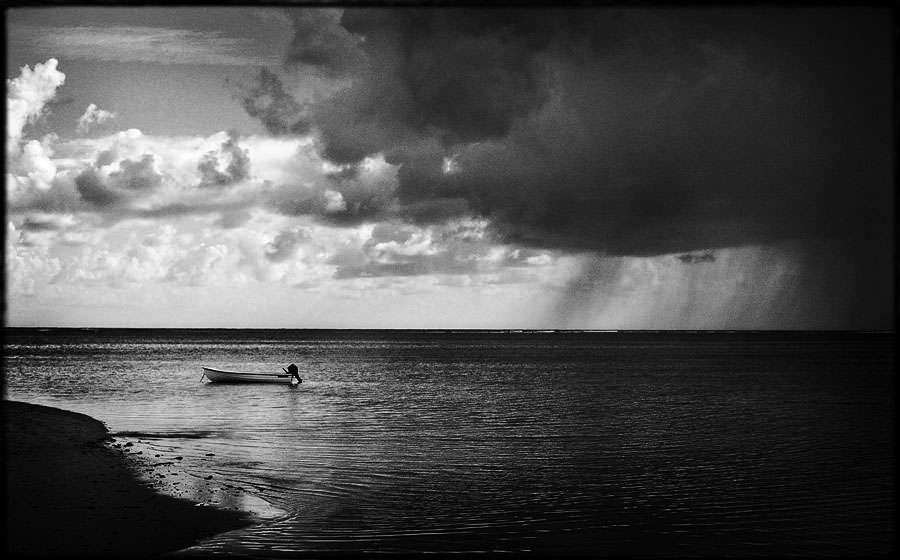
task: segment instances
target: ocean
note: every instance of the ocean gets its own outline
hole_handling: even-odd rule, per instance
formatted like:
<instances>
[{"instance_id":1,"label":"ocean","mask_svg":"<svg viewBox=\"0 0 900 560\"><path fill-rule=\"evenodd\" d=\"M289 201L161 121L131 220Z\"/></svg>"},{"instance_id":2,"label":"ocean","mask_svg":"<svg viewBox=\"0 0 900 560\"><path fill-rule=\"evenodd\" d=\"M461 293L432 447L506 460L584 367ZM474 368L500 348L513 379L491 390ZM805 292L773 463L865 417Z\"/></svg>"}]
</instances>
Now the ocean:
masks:
<instances>
[{"instance_id":1,"label":"ocean","mask_svg":"<svg viewBox=\"0 0 900 560\"><path fill-rule=\"evenodd\" d=\"M4 397L84 413L104 422L144 479L166 493L210 506L250 510L257 520L251 527L214 536L181 554L268 557L425 552L498 552L604 556L888 556L894 551L894 335L881 333L631 332L75 329L9 329L5 329ZM303 385L221 385L202 379L202 366L251 371L279 371L291 363L298 364Z\"/></svg>"}]
</instances>

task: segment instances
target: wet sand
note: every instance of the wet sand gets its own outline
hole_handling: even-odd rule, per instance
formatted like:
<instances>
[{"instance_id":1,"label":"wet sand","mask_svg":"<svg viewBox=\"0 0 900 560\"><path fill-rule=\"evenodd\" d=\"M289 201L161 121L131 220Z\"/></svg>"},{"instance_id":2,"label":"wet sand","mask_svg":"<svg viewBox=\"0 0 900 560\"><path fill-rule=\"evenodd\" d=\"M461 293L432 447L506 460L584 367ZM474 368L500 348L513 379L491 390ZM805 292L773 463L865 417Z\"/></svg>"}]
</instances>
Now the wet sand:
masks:
<instances>
[{"instance_id":1,"label":"wet sand","mask_svg":"<svg viewBox=\"0 0 900 560\"><path fill-rule=\"evenodd\" d=\"M88 416L48 407L3 400L6 528L6 553L13 556L121 558L149 558L191 546L202 538L250 524L247 513L198 506L192 502L159 494L137 479L123 453L105 444L111 437L102 423Z\"/></svg>"}]
</instances>

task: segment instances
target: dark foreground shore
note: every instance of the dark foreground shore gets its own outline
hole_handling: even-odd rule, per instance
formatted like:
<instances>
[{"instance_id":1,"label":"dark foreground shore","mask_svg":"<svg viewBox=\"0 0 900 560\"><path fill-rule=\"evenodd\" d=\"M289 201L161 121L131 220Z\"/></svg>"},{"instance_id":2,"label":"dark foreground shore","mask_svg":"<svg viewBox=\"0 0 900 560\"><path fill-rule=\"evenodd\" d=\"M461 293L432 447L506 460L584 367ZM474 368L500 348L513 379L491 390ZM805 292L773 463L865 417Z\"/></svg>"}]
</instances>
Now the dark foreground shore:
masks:
<instances>
[{"instance_id":1,"label":"dark foreground shore","mask_svg":"<svg viewBox=\"0 0 900 560\"><path fill-rule=\"evenodd\" d=\"M104 445L110 434L102 423L85 415L42 406L4 400L2 404L4 427L6 554L15 556L121 558L149 558L191 546L202 538L250 524L245 513L196 506L191 502L158 494L135 478L123 453Z\"/></svg>"}]
</instances>

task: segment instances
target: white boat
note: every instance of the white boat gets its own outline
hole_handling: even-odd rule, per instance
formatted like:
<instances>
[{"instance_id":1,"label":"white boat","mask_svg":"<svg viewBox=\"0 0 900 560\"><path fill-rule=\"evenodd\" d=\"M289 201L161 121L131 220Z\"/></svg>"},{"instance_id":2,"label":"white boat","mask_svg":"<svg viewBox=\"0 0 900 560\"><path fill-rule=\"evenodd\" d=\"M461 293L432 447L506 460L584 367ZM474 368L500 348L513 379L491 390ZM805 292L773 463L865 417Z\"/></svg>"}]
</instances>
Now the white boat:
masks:
<instances>
[{"instance_id":1,"label":"white boat","mask_svg":"<svg viewBox=\"0 0 900 560\"><path fill-rule=\"evenodd\" d=\"M272 372L234 372L215 369L213 368L203 367L204 374L211 382L226 383L271 383L292 384L292 376L286 372L282 373Z\"/></svg>"}]
</instances>

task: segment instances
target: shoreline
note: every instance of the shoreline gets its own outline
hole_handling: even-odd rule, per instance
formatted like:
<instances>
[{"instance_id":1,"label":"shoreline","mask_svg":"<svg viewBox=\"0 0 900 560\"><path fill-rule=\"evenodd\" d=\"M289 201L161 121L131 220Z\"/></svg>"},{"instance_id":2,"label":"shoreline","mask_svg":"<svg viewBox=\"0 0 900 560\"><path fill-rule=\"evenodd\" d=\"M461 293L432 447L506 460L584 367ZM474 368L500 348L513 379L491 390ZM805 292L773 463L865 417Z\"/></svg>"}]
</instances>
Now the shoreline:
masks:
<instances>
[{"instance_id":1,"label":"shoreline","mask_svg":"<svg viewBox=\"0 0 900 560\"><path fill-rule=\"evenodd\" d=\"M191 501L160 494L138 478L130 461L123 452L106 445L113 438L103 423L86 415L55 408L3 399L5 477L6 555L27 556L150 558L191 547L204 538L251 525L248 512L202 507Z\"/></svg>"}]
</instances>

